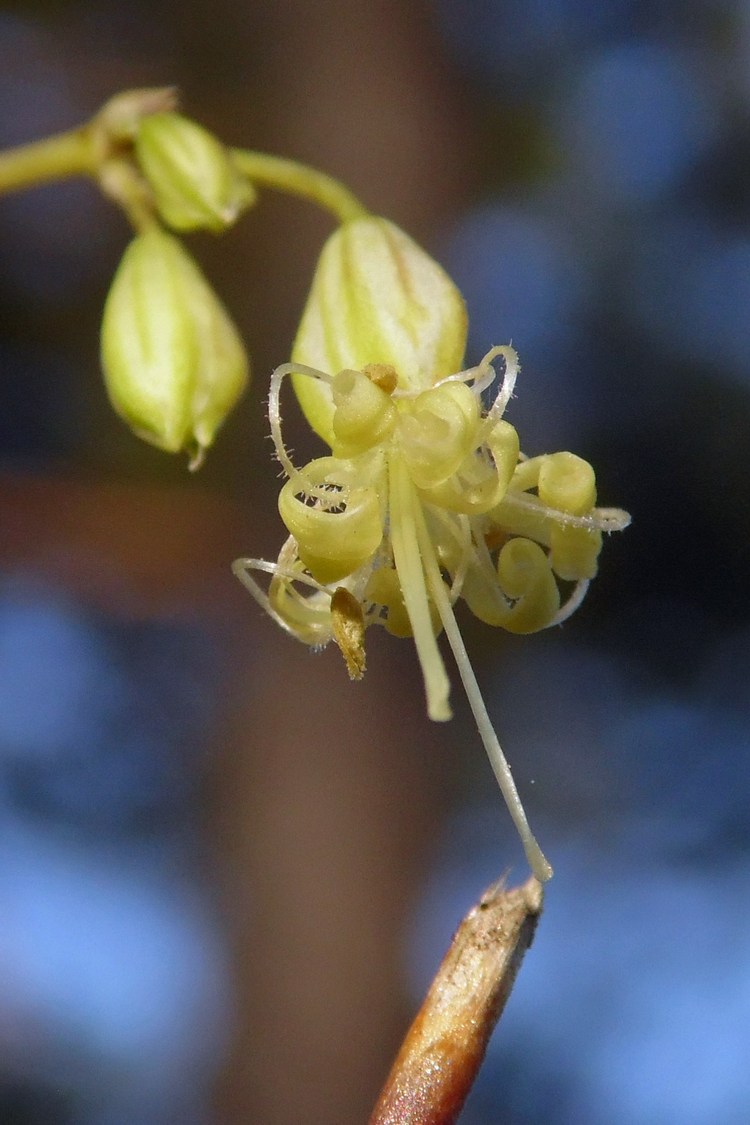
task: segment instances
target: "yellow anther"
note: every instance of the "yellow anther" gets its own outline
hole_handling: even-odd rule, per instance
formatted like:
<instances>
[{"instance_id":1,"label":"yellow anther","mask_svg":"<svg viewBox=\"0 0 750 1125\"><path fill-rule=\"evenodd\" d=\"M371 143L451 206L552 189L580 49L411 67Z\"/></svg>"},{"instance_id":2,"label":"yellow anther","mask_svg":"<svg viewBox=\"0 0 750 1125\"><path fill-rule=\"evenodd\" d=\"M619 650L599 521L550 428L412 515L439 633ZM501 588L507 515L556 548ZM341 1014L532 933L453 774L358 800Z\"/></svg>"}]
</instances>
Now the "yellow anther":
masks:
<instances>
[{"instance_id":1,"label":"yellow anther","mask_svg":"<svg viewBox=\"0 0 750 1125\"><path fill-rule=\"evenodd\" d=\"M365 365L362 370L363 374L388 395L392 394L398 384L398 376L395 368L388 364L374 363Z\"/></svg>"}]
</instances>

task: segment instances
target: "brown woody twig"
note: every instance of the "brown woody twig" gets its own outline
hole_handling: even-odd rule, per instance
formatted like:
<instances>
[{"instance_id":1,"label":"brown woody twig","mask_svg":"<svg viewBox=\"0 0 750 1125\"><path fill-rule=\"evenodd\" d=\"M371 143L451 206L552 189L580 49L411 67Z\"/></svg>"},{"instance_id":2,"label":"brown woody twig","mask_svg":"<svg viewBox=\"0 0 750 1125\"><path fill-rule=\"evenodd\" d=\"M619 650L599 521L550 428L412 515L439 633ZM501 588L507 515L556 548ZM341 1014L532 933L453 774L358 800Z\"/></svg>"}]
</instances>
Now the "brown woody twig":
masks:
<instances>
[{"instance_id":1,"label":"brown woody twig","mask_svg":"<svg viewBox=\"0 0 750 1125\"><path fill-rule=\"evenodd\" d=\"M531 942L542 907L543 887L533 876L524 886L506 891L504 879L490 887L461 923L423 1003L403 1043L368 1125L451 1125L455 1123L482 1062L489 1038L502 1012L523 957Z\"/></svg>"}]
</instances>

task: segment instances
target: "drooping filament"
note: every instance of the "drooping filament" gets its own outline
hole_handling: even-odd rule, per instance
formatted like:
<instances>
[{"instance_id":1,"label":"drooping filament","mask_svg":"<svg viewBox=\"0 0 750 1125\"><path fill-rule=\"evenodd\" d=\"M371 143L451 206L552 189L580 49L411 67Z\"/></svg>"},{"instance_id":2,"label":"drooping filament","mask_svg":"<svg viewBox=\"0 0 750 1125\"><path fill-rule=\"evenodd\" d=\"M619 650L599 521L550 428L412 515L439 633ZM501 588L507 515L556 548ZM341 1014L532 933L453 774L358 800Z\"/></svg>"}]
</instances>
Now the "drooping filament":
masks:
<instances>
[{"instance_id":1,"label":"drooping filament","mask_svg":"<svg viewBox=\"0 0 750 1125\"><path fill-rule=\"evenodd\" d=\"M450 687L446 671L438 647L431 615L414 511L416 497L414 488L402 459L396 454L389 460L391 541L394 562L424 679L429 718L438 721L451 719L451 711L448 702Z\"/></svg>"},{"instance_id":2,"label":"drooping filament","mask_svg":"<svg viewBox=\"0 0 750 1125\"><path fill-rule=\"evenodd\" d=\"M430 538L423 512L417 501L414 509L418 539L426 574L428 588L436 606L453 654L484 747L507 807L519 833L529 865L538 879L543 882L551 878L553 871L532 833L509 766L489 717L449 599L446 593L434 547Z\"/></svg>"}]
</instances>

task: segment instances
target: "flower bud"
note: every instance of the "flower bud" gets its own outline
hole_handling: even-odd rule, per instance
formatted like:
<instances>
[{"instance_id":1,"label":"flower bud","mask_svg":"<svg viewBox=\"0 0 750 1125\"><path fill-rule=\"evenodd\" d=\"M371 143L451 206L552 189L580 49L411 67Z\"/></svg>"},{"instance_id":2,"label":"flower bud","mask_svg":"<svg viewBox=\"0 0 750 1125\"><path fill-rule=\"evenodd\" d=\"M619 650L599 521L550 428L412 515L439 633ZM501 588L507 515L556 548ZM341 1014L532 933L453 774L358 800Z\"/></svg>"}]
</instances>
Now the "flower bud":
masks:
<instances>
[{"instance_id":1,"label":"flower bud","mask_svg":"<svg viewBox=\"0 0 750 1125\"><path fill-rule=\"evenodd\" d=\"M240 336L199 268L177 239L155 227L132 239L117 270L104 309L101 349L105 381L112 405L138 435L170 453L185 449L192 453L197 465L203 450L212 444L216 432L244 389L248 378L248 361Z\"/></svg>"},{"instance_id":2,"label":"flower bud","mask_svg":"<svg viewBox=\"0 0 750 1125\"><path fill-rule=\"evenodd\" d=\"M140 122L135 140L135 151L140 166L153 192L160 217L173 229L181 231L204 229L220 232L232 224L243 210L254 201L255 193L249 182L237 171L227 150L215 136L193 121L173 112L152 114Z\"/></svg>"},{"instance_id":3,"label":"flower bud","mask_svg":"<svg viewBox=\"0 0 750 1125\"><path fill-rule=\"evenodd\" d=\"M117 144L130 143L133 139L142 120L147 116L174 110L177 104L177 93L174 87L132 89L122 92L109 99L99 111L94 119L96 127L103 132L106 139Z\"/></svg>"},{"instance_id":4,"label":"flower bud","mask_svg":"<svg viewBox=\"0 0 750 1125\"><path fill-rule=\"evenodd\" d=\"M385 219L367 216L343 223L326 243L320 257L292 353L292 360L335 375L345 369L359 371L371 364L390 365L396 370L399 390L423 391L461 368L466 340L467 323L464 303L460 293L443 269L400 229ZM309 424L331 447L336 443L333 424L334 405L330 385L301 376L294 376L295 391Z\"/></svg>"}]
</instances>

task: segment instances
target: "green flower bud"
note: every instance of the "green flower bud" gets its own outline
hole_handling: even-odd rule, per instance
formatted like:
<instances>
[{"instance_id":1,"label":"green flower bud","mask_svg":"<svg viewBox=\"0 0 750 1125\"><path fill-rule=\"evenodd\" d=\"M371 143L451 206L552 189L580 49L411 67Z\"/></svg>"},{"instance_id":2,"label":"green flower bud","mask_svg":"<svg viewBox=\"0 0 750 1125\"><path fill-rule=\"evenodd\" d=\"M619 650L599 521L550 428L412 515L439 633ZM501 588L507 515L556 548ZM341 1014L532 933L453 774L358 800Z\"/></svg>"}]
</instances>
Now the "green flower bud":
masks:
<instances>
[{"instance_id":1,"label":"green flower bud","mask_svg":"<svg viewBox=\"0 0 750 1125\"><path fill-rule=\"evenodd\" d=\"M370 216L344 222L330 238L322 250L292 353L292 361L335 374L345 369L359 371L372 364L390 365L396 370L399 390L428 390L439 379L460 370L465 349L467 326L465 307L460 293L443 269L400 229L385 219ZM333 395L329 384L294 375L294 388L309 424L331 447L335 444Z\"/></svg>"},{"instance_id":2,"label":"green flower bud","mask_svg":"<svg viewBox=\"0 0 750 1125\"><path fill-rule=\"evenodd\" d=\"M254 201L255 193L251 185L237 170L228 151L215 136L196 123L174 112L153 114L140 121L135 139L135 149L137 160L153 192L159 213L164 221L175 230L186 231L205 228L220 233L233 223L242 211Z\"/></svg>"},{"instance_id":3,"label":"green flower bud","mask_svg":"<svg viewBox=\"0 0 750 1125\"><path fill-rule=\"evenodd\" d=\"M136 236L126 250L112 284L104 309L101 350L106 386L114 408L142 438L169 452L189 450L196 465L247 384L249 365L241 338L202 272L177 239L156 227Z\"/></svg>"}]
</instances>

